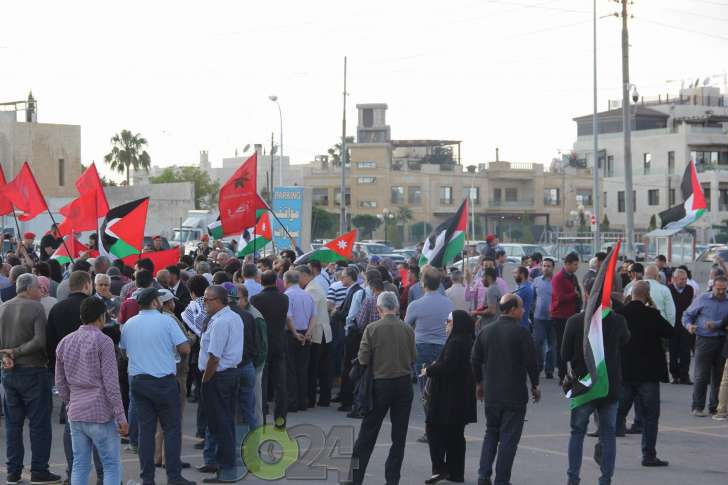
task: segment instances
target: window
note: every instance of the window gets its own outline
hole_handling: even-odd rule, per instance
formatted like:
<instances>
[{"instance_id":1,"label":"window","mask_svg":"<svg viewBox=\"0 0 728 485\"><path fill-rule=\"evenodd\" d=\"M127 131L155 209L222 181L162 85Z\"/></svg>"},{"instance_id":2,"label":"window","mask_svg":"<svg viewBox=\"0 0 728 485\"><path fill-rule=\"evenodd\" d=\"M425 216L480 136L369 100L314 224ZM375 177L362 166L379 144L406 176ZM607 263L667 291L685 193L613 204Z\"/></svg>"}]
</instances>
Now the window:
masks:
<instances>
[{"instance_id":1,"label":"window","mask_svg":"<svg viewBox=\"0 0 728 485\"><path fill-rule=\"evenodd\" d=\"M591 189L576 189L576 200L577 204L584 205L582 206L588 207L593 205L592 194L593 194Z\"/></svg>"},{"instance_id":2,"label":"window","mask_svg":"<svg viewBox=\"0 0 728 485\"><path fill-rule=\"evenodd\" d=\"M368 160L370 161L363 161L357 162L357 168L362 169L375 169L376 167L376 161Z\"/></svg>"},{"instance_id":3,"label":"window","mask_svg":"<svg viewBox=\"0 0 728 485\"><path fill-rule=\"evenodd\" d=\"M659 189L650 189L652 190L648 190L648 205L652 206L656 206L659 205Z\"/></svg>"},{"instance_id":4,"label":"window","mask_svg":"<svg viewBox=\"0 0 728 485\"><path fill-rule=\"evenodd\" d=\"M544 205L549 206L560 206L560 188L544 188Z\"/></svg>"},{"instance_id":5,"label":"window","mask_svg":"<svg viewBox=\"0 0 728 485\"><path fill-rule=\"evenodd\" d=\"M60 186L64 186L65 184L65 160L63 159L58 159L58 185Z\"/></svg>"},{"instance_id":6,"label":"window","mask_svg":"<svg viewBox=\"0 0 728 485\"><path fill-rule=\"evenodd\" d=\"M440 205L451 205L453 202L453 194L451 186L440 186Z\"/></svg>"},{"instance_id":7,"label":"window","mask_svg":"<svg viewBox=\"0 0 728 485\"><path fill-rule=\"evenodd\" d=\"M670 189L669 192L669 206L671 207L675 205L676 203L676 189Z\"/></svg>"},{"instance_id":8,"label":"window","mask_svg":"<svg viewBox=\"0 0 728 485\"><path fill-rule=\"evenodd\" d=\"M335 205L341 205L341 192L340 188L336 188L334 193L334 197ZM351 190L348 186L346 189L345 196L345 205L350 207L351 203Z\"/></svg>"},{"instance_id":9,"label":"window","mask_svg":"<svg viewBox=\"0 0 728 485\"><path fill-rule=\"evenodd\" d=\"M320 205L329 206L329 195L328 188L314 188L312 192L312 201L313 205Z\"/></svg>"},{"instance_id":10,"label":"window","mask_svg":"<svg viewBox=\"0 0 728 485\"><path fill-rule=\"evenodd\" d=\"M673 175L675 170L675 152L673 151L669 151L668 154L668 173L669 175Z\"/></svg>"},{"instance_id":11,"label":"window","mask_svg":"<svg viewBox=\"0 0 728 485\"><path fill-rule=\"evenodd\" d=\"M408 189L408 205L421 205L422 199L422 192L420 186L409 186Z\"/></svg>"},{"instance_id":12,"label":"window","mask_svg":"<svg viewBox=\"0 0 728 485\"><path fill-rule=\"evenodd\" d=\"M362 123L364 127L372 127L373 125L373 109L369 108L362 110Z\"/></svg>"},{"instance_id":13,"label":"window","mask_svg":"<svg viewBox=\"0 0 728 485\"><path fill-rule=\"evenodd\" d=\"M375 184L376 182L376 177L367 176L365 177L357 177L357 183L361 185L362 184Z\"/></svg>"},{"instance_id":14,"label":"window","mask_svg":"<svg viewBox=\"0 0 728 485\"><path fill-rule=\"evenodd\" d=\"M508 202L516 202L518 198L518 192L516 188L506 188L505 191L505 201Z\"/></svg>"},{"instance_id":15,"label":"window","mask_svg":"<svg viewBox=\"0 0 728 485\"><path fill-rule=\"evenodd\" d=\"M711 192L710 185L702 185L703 189L704 195L706 201L707 209L710 210L711 208Z\"/></svg>"},{"instance_id":16,"label":"window","mask_svg":"<svg viewBox=\"0 0 728 485\"><path fill-rule=\"evenodd\" d=\"M403 204L405 199L404 187L400 186L391 186L391 195L390 199L391 203L396 204Z\"/></svg>"},{"instance_id":17,"label":"window","mask_svg":"<svg viewBox=\"0 0 728 485\"><path fill-rule=\"evenodd\" d=\"M478 205L480 204L479 197L479 187L469 187L471 188L466 188L465 193L466 196L473 205Z\"/></svg>"},{"instance_id":18,"label":"window","mask_svg":"<svg viewBox=\"0 0 728 485\"><path fill-rule=\"evenodd\" d=\"M376 201L368 200L361 200L358 204L360 208L375 208L377 207L377 203Z\"/></svg>"},{"instance_id":19,"label":"window","mask_svg":"<svg viewBox=\"0 0 728 485\"><path fill-rule=\"evenodd\" d=\"M495 188L493 194L493 201L496 202L500 202L502 199L502 189L498 188Z\"/></svg>"},{"instance_id":20,"label":"window","mask_svg":"<svg viewBox=\"0 0 728 485\"><path fill-rule=\"evenodd\" d=\"M652 158L651 153L644 153L643 156L643 165L644 175L649 175L651 170L651 162Z\"/></svg>"},{"instance_id":21,"label":"window","mask_svg":"<svg viewBox=\"0 0 728 485\"><path fill-rule=\"evenodd\" d=\"M607 160L605 170L605 176L610 177L614 176L614 156L610 155L608 157L607 155Z\"/></svg>"},{"instance_id":22,"label":"window","mask_svg":"<svg viewBox=\"0 0 728 485\"><path fill-rule=\"evenodd\" d=\"M724 188L720 188L719 191L719 211L728 211L728 189Z\"/></svg>"},{"instance_id":23,"label":"window","mask_svg":"<svg viewBox=\"0 0 728 485\"><path fill-rule=\"evenodd\" d=\"M624 213L625 211L625 195L624 197L625 192L623 191L618 191L618 212L620 213Z\"/></svg>"},{"instance_id":24,"label":"window","mask_svg":"<svg viewBox=\"0 0 728 485\"><path fill-rule=\"evenodd\" d=\"M724 149L719 151L691 151L690 155L696 166L697 171L711 170L713 165L728 165L728 150Z\"/></svg>"}]
</instances>

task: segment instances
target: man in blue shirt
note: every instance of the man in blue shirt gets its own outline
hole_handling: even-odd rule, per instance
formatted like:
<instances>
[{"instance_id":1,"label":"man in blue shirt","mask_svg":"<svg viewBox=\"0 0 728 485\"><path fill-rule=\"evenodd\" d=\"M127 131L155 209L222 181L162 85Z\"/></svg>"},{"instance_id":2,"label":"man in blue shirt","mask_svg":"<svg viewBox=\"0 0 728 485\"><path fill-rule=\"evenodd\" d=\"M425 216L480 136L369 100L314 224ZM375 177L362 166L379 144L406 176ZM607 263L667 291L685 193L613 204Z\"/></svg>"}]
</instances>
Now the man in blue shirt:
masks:
<instances>
[{"instance_id":1,"label":"man in blue shirt","mask_svg":"<svg viewBox=\"0 0 728 485\"><path fill-rule=\"evenodd\" d=\"M287 353L286 357L287 369L288 412L306 411L308 404L308 372L313 326L316 313L314 301L312 297L300 287L300 274L294 270L289 270L284 275L286 289L285 294L288 298L289 303L287 317Z\"/></svg>"},{"instance_id":2,"label":"man in blue shirt","mask_svg":"<svg viewBox=\"0 0 728 485\"><path fill-rule=\"evenodd\" d=\"M208 467L207 472L217 471L217 478L202 480L206 483L213 483L221 481L236 481L242 478L235 466L236 447L235 432L235 419L240 373L237 367L242 360L244 345L244 324L239 315L229 308L229 294L223 286L214 285L205 289L204 304L209 320L207 327L202 334L198 368L203 373L202 382L202 401L208 418L208 435L206 439L205 460ZM214 451L216 470L210 465Z\"/></svg>"},{"instance_id":3,"label":"man in blue shirt","mask_svg":"<svg viewBox=\"0 0 728 485\"><path fill-rule=\"evenodd\" d=\"M142 483L149 484L154 483L155 466L154 461L156 420L161 422L164 434L167 481L172 485L195 485L192 481L187 480L181 476L181 413L179 387L175 376L177 360L186 358L190 351L189 341L173 318L159 312L162 305L159 299L160 293L156 288L145 288L135 295L141 309L139 313L127 321L122 328L120 348L126 352L129 361L128 373L131 377L131 392L137 412L139 425L139 447L138 451L141 470L140 475Z\"/></svg>"},{"instance_id":4,"label":"man in blue shirt","mask_svg":"<svg viewBox=\"0 0 728 485\"><path fill-rule=\"evenodd\" d=\"M706 417L705 408L708 383L712 385L708 405L709 412L715 415L718 405L718 393L725 361L722 352L726 337L725 332L721 327L721 322L728 317L728 298L726 298L726 289L728 285L728 279L724 276L718 276L713 279L713 285L710 293L704 293L697 297L691 305L683 314L683 324L690 333L696 335L694 365L694 383L692 405L692 415L698 417Z\"/></svg>"},{"instance_id":5,"label":"man in blue shirt","mask_svg":"<svg viewBox=\"0 0 728 485\"><path fill-rule=\"evenodd\" d=\"M550 314L550 305L552 297L552 290L551 281L554 269L554 260L550 258L544 258L541 267L542 275L534 278L533 285L535 298L534 321L534 339L537 353L539 373L544 369L547 380L553 378L554 361L555 335Z\"/></svg>"},{"instance_id":6,"label":"man in blue shirt","mask_svg":"<svg viewBox=\"0 0 728 485\"><path fill-rule=\"evenodd\" d=\"M248 291L249 298L251 298L259 293L263 290L263 286L257 281L258 270L256 265L252 264L246 264L243 269L244 285Z\"/></svg>"},{"instance_id":7,"label":"man in blue shirt","mask_svg":"<svg viewBox=\"0 0 728 485\"><path fill-rule=\"evenodd\" d=\"M523 313L519 322L524 328L529 329L530 327L530 315L534 299L534 294L533 287L529 280L529 273L527 268L523 266L519 266L513 270L513 275L517 288L513 293L519 296L523 303Z\"/></svg>"}]
</instances>

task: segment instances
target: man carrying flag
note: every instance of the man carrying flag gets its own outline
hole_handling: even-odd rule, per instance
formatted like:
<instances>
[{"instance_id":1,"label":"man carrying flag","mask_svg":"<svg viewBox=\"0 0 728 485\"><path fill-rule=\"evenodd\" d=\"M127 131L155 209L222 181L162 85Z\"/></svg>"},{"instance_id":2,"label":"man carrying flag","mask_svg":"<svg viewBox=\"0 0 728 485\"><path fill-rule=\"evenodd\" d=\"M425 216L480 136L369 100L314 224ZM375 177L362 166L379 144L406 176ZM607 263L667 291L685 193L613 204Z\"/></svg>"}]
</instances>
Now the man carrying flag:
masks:
<instances>
[{"instance_id":1,"label":"man carrying flag","mask_svg":"<svg viewBox=\"0 0 728 485\"><path fill-rule=\"evenodd\" d=\"M586 310L573 316L567 321L561 351L562 360L570 363L572 372L563 386L571 399L571 435L569 447L568 485L579 485L583 443L591 413L597 413L599 420L599 442L596 446L601 446L601 452L595 451L595 456L601 468L600 485L611 483L616 456L616 425L621 385L621 347L629 341L630 334L624 317L612 311L611 292L620 245L619 242L606 258L594 280L586 282L583 288Z\"/></svg>"}]
</instances>

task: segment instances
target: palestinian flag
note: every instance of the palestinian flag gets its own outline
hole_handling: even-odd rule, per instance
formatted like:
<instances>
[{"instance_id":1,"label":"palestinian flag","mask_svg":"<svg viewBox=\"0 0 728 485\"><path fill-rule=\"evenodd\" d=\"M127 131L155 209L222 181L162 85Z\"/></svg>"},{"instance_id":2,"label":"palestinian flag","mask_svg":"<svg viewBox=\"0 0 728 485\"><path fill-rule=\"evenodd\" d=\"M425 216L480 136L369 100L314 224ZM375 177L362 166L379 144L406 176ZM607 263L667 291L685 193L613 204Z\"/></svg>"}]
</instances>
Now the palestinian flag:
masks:
<instances>
[{"instance_id":1,"label":"palestinian flag","mask_svg":"<svg viewBox=\"0 0 728 485\"><path fill-rule=\"evenodd\" d=\"M603 322L612 311L611 294L621 241L618 241L601 266L594 282L586 307L584 323L584 338L583 343L584 357L588 373L577 380L567 395L571 400L570 407L572 409L607 395L609 391L609 380L606 366L603 333Z\"/></svg>"},{"instance_id":2,"label":"palestinian flag","mask_svg":"<svg viewBox=\"0 0 728 485\"><path fill-rule=\"evenodd\" d=\"M127 203L109 210L100 229L100 253L109 257L113 260L122 259L128 256L140 254L143 248L143 241L149 203L149 197Z\"/></svg>"},{"instance_id":3,"label":"palestinian flag","mask_svg":"<svg viewBox=\"0 0 728 485\"><path fill-rule=\"evenodd\" d=\"M680 188L683 200L683 204L672 207L659 213L662 225L662 229L681 229L697 221L704 213L707 208L707 204L705 198L702 188L698 180L694 162L690 161L685 171Z\"/></svg>"},{"instance_id":4,"label":"palestinian flag","mask_svg":"<svg viewBox=\"0 0 728 485\"><path fill-rule=\"evenodd\" d=\"M263 249L272 239L272 233L270 219L268 212L263 211L259 217L256 226L247 230L241 235L238 246L238 251L237 256L241 258L259 251Z\"/></svg>"},{"instance_id":5,"label":"palestinian flag","mask_svg":"<svg viewBox=\"0 0 728 485\"><path fill-rule=\"evenodd\" d=\"M468 212L468 202L466 198L463 202L455 215L439 225L424 243L421 255L419 261L420 266L428 265L439 268L444 268L453 261L456 256L463 251L465 240L465 233L467 228Z\"/></svg>"},{"instance_id":6,"label":"palestinian flag","mask_svg":"<svg viewBox=\"0 0 728 485\"><path fill-rule=\"evenodd\" d=\"M353 255L353 248L356 241L357 230L353 230L329 242L319 249L304 254L297 258L294 264L306 264L311 261L318 261L322 263L329 263L341 261L348 261L352 259Z\"/></svg>"},{"instance_id":7,"label":"palestinian flag","mask_svg":"<svg viewBox=\"0 0 728 485\"><path fill-rule=\"evenodd\" d=\"M220 239L225 236L222 224L219 217L216 221L208 225L208 232L210 236L214 239Z\"/></svg>"},{"instance_id":8,"label":"palestinian flag","mask_svg":"<svg viewBox=\"0 0 728 485\"><path fill-rule=\"evenodd\" d=\"M88 247L81 243L74 237L69 235L64 238L64 244L61 244L51 256L51 259L56 259L61 266L72 263L75 259L79 258L82 252L88 250Z\"/></svg>"}]
</instances>

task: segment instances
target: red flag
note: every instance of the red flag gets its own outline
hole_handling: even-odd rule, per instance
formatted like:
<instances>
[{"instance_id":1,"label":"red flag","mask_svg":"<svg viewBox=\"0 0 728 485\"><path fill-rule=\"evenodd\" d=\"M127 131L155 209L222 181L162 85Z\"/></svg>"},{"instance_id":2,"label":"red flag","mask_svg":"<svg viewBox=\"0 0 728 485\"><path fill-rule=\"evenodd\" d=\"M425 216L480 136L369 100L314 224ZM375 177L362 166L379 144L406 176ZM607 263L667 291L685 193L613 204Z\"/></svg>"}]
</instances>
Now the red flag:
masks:
<instances>
[{"instance_id":1,"label":"red flag","mask_svg":"<svg viewBox=\"0 0 728 485\"><path fill-rule=\"evenodd\" d=\"M146 252L139 255L131 255L122 259L125 265L133 267L136 262L140 259L150 259L154 264L154 277L161 270L166 268L167 266L176 265L179 261L181 254L180 247L174 247L167 250L161 251Z\"/></svg>"},{"instance_id":2,"label":"red flag","mask_svg":"<svg viewBox=\"0 0 728 485\"><path fill-rule=\"evenodd\" d=\"M0 215L5 215L13 213L13 205L8 199L4 197L0 197ZM6 185L6 181L3 169L1 164L0 166L0 189Z\"/></svg>"},{"instance_id":3,"label":"red flag","mask_svg":"<svg viewBox=\"0 0 728 485\"><path fill-rule=\"evenodd\" d=\"M34 177L29 164L25 162L16 177L9 183L0 188L0 198L5 198L14 205L16 209L24 213L18 217L22 221L29 221L41 213L48 210L46 202L40 189Z\"/></svg>"},{"instance_id":4,"label":"red flag","mask_svg":"<svg viewBox=\"0 0 728 485\"><path fill-rule=\"evenodd\" d=\"M96 203L97 207L96 211L97 217L102 217L106 215L109 210L109 206L104 191L103 186L94 163L92 163L83 173L76 182L76 187L81 195L83 195L89 192L93 192L97 194L96 199ZM95 225L92 229L96 229Z\"/></svg>"},{"instance_id":5,"label":"red flag","mask_svg":"<svg viewBox=\"0 0 728 485\"><path fill-rule=\"evenodd\" d=\"M98 222L97 210L98 208L96 191L90 191L84 193L68 204L60 209L60 213L65 216L64 220L59 226L60 235L65 235L76 232L97 230Z\"/></svg>"},{"instance_id":6,"label":"red flag","mask_svg":"<svg viewBox=\"0 0 728 485\"><path fill-rule=\"evenodd\" d=\"M265 207L260 205L260 199L257 193L257 154L252 154L222 187L219 194L219 200L220 220L224 235L238 234L256 224L256 209Z\"/></svg>"}]
</instances>

